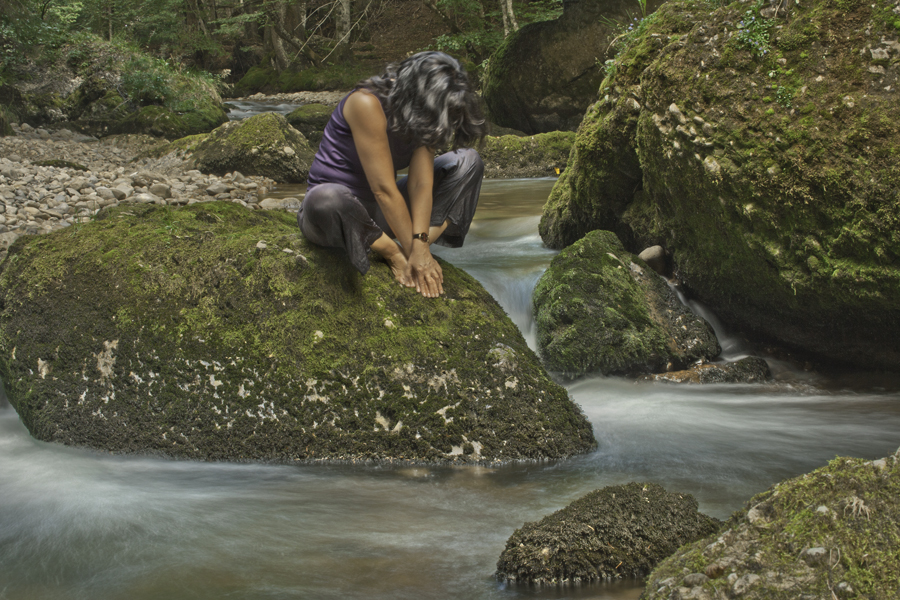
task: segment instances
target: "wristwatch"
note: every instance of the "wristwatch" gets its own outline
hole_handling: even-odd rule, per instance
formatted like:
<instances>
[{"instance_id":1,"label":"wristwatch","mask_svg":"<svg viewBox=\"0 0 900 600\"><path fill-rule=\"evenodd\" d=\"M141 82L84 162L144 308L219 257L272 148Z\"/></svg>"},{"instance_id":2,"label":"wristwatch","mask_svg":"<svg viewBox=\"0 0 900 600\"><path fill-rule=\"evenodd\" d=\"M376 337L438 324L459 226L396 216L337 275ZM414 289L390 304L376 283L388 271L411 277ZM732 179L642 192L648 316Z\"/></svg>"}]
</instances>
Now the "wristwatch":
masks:
<instances>
[{"instance_id":1,"label":"wristwatch","mask_svg":"<svg viewBox=\"0 0 900 600\"><path fill-rule=\"evenodd\" d=\"M425 233L420 233L412 235L413 239L419 239L425 243L429 243L429 236L427 232L423 232Z\"/></svg>"}]
</instances>

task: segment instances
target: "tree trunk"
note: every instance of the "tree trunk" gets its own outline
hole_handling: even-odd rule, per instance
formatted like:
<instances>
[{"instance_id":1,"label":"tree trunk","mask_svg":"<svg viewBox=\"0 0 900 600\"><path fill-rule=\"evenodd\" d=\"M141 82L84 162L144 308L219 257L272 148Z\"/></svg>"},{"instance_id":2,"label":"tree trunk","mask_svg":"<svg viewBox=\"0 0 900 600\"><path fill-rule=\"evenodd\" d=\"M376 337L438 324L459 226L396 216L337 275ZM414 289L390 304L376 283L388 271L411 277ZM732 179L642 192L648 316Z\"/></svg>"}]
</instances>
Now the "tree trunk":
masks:
<instances>
[{"instance_id":1,"label":"tree trunk","mask_svg":"<svg viewBox=\"0 0 900 600\"><path fill-rule=\"evenodd\" d=\"M517 31L519 27L513 11L512 0L500 0L500 3L502 12L504 31L504 37L509 35L510 31Z\"/></svg>"},{"instance_id":2,"label":"tree trunk","mask_svg":"<svg viewBox=\"0 0 900 600\"><path fill-rule=\"evenodd\" d=\"M285 42L301 53L315 66L321 66L321 58L301 40L294 37L284 26L285 18L285 6L283 2L275 2L267 8L268 23L267 32L271 31L272 35L271 44L272 49L276 54L277 67L279 71L285 69L291 62L284 50L283 42ZM279 48L286 63L281 67L282 58L278 56Z\"/></svg>"},{"instance_id":3,"label":"tree trunk","mask_svg":"<svg viewBox=\"0 0 900 600\"><path fill-rule=\"evenodd\" d=\"M351 57L350 41L351 23L351 0L338 0L338 12L336 18L336 24L335 41L336 45L335 52L340 60L345 60Z\"/></svg>"}]
</instances>

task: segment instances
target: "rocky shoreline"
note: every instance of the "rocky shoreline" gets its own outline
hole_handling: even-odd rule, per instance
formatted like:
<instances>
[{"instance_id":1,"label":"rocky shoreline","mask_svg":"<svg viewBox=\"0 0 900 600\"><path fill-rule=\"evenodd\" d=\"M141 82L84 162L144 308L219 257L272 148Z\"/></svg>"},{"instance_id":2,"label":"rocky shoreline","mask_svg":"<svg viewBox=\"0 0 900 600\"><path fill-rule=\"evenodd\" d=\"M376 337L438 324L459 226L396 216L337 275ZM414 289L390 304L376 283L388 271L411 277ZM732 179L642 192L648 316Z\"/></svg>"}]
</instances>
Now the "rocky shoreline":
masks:
<instances>
[{"instance_id":1,"label":"rocky shoreline","mask_svg":"<svg viewBox=\"0 0 900 600\"><path fill-rule=\"evenodd\" d=\"M123 135L100 139L78 134L66 129L50 131L23 125L12 125L16 135L0 138L0 249L1 261L10 244L21 235L47 233L89 221L103 208L124 203L169 205L184 205L215 200L233 201L249 208L265 208L259 203L274 181L265 177L246 177L236 172L220 177L189 169L177 155L171 155L158 159L133 160L143 151L159 143L159 139L141 135Z\"/></svg>"}]
</instances>

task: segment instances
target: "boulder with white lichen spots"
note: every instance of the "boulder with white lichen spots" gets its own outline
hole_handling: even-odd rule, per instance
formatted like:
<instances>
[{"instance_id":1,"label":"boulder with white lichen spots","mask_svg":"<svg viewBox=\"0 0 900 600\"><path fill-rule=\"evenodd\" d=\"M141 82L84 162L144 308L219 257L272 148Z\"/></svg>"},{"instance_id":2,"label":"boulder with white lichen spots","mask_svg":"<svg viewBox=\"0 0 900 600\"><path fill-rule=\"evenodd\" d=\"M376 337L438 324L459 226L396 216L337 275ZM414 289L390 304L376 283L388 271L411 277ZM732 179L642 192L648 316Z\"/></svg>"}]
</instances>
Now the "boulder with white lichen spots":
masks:
<instances>
[{"instance_id":1,"label":"boulder with white lichen spots","mask_svg":"<svg viewBox=\"0 0 900 600\"><path fill-rule=\"evenodd\" d=\"M443 262L445 295L431 300L395 283L387 264L375 261L365 277L352 267L343 252L311 246L299 235L294 214L277 211L252 211L233 203L209 202L176 209L163 206L123 206L102 211L92 223L42 236L25 236L12 245L0 273L0 371L9 399L30 432L38 439L117 452L141 453L214 460L319 461L388 461L482 463L560 458L591 450L596 445L589 422L563 389L549 378L513 323L481 285L462 271Z\"/></svg>"}]
</instances>

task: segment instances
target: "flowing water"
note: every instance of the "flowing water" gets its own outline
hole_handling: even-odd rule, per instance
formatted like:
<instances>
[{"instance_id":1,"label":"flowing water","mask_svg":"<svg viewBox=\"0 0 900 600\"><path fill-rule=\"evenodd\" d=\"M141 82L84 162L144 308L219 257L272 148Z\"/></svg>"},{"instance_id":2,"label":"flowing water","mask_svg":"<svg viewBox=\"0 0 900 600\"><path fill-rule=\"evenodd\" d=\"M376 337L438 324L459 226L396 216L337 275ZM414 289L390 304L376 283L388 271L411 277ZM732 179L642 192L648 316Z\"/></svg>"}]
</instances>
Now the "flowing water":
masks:
<instances>
[{"instance_id":1,"label":"flowing water","mask_svg":"<svg viewBox=\"0 0 900 600\"><path fill-rule=\"evenodd\" d=\"M879 389L861 373L852 388L821 376L768 385L676 386L591 376L568 384L569 392L590 418L600 445L596 452L565 461L489 468L306 466L209 463L115 456L35 441L27 433L12 408L0 398L0 599L279 599L284 598L449 599L579 598L635 600L642 589L638 580L561 589L501 585L491 576L508 535L525 522L536 520L594 489L632 481L652 481L695 496L704 512L723 519L772 483L817 468L836 455L876 458L895 452L900 442L900 388ZM554 253L543 247L536 232L540 209L553 180L485 181L480 205L465 248L435 252L476 276L499 301L534 346L529 294ZM298 195L302 189L286 189L280 193Z\"/></svg>"}]
</instances>

